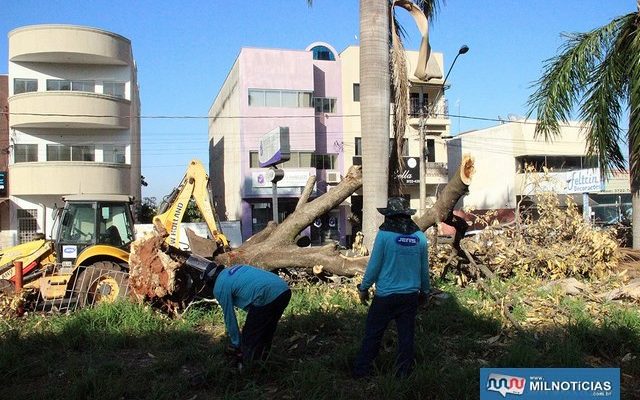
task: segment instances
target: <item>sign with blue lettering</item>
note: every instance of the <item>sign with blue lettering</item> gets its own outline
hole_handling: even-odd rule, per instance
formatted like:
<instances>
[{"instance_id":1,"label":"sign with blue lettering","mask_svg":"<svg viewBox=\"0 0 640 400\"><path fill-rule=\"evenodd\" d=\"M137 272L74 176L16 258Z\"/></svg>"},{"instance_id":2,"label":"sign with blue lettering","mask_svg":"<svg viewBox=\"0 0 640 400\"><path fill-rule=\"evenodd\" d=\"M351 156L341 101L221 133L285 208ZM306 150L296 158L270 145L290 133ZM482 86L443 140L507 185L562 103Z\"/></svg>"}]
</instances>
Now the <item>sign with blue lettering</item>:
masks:
<instances>
[{"instance_id":1,"label":"sign with blue lettering","mask_svg":"<svg viewBox=\"0 0 640 400\"><path fill-rule=\"evenodd\" d=\"M594 398L616 400L620 400L620 368L481 368L480 375L480 400L507 399L567 399L590 399Z\"/></svg>"},{"instance_id":2,"label":"sign with blue lettering","mask_svg":"<svg viewBox=\"0 0 640 400\"><path fill-rule=\"evenodd\" d=\"M566 189L566 193L582 193L599 192L601 189L600 170L594 168L592 169L587 169L571 171L565 173Z\"/></svg>"},{"instance_id":3,"label":"sign with blue lettering","mask_svg":"<svg viewBox=\"0 0 640 400\"><path fill-rule=\"evenodd\" d=\"M65 245L63 246L62 247L62 258L65 259L73 259L77 258L77 254L78 254L77 250L77 246L73 245Z\"/></svg>"},{"instance_id":4,"label":"sign with blue lettering","mask_svg":"<svg viewBox=\"0 0 640 400\"><path fill-rule=\"evenodd\" d=\"M415 236L413 236L403 235L396 238L396 242L398 245L405 246L415 246L419 243L419 239Z\"/></svg>"}]
</instances>

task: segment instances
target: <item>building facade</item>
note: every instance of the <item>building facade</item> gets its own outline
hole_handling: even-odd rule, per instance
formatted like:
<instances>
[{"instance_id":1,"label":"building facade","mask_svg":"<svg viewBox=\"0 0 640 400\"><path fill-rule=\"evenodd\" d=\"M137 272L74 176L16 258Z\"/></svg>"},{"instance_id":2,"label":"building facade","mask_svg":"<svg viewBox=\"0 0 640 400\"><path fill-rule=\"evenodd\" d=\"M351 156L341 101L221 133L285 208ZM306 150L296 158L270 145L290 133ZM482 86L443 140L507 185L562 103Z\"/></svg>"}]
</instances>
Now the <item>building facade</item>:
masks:
<instances>
[{"instance_id":1,"label":"building facade","mask_svg":"<svg viewBox=\"0 0 640 400\"><path fill-rule=\"evenodd\" d=\"M401 178L404 185L403 189L405 196L409 198L411 207L420 210L420 148L424 148L424 195L423 204L425 209L434 203L437 193L448 181L446 140L450 133L450 123L447 102L443 92L443 78L435 78L426 82L419 79L413 74L418 60L418 52L406 50L405 54L409 80L409 114L405 133L404 160L406 169ZM362 153L362 134L360 122L359 73L360 55L359 46L349 46L340 55L342 63L342 101L344 117L344 125L343 144L347 165L360 165ZM358 221L361 217L362 203L362 189L351 198L351 211L356 222L351 227L354 233L360 228ZM431 70L443 70L443 53L432 52L429 62L434 64ZM390 127L393 126L390 109ZM394 133L390 132L389 137L391 142ZM420 134L422 130L424 142Z\"/></svg>"},{"instance_id":2,"label":"building facade","mask_svg":"<svg viewBox=\"0 0 640 400\"><path fill-rule=\"evenodd\" d=\"M573 122L562 125L558 137L546 142L543 137L534 137L535 121L521 119L511 121L489 128L461 133L448 141L448 157L452 172L459 164L463 154L468 154L475 158L475 172L467 195L462 200L461 208L481 214L489 210L498 210L503 221L511 220L516 209L535 203L535 189L556 191L562 198L570 195L581 209L588 208L587 215L595 222L605 222L630 208L629 173L617 173L604 180L600 179L597 162L588 156L583 123ZM547 172L546 178L550 183L539 182L545 168Z\"/></svg>"},{"instance_id":3,"label":"building facade","mask_svg":"<svg viewBox=\"0 0 640 400\"><path fill-rule=\"evenodd\" d=\"M284 171L284 178L277 186L279 221L283 220L295 207L309 176L316 176L316 183L311 198L315 198L338 184L351 165L360 164L361 142L359 91L359 48L352 45L339 54L329 43L317 42L302 50L242 48L209 111L210 172L217 212L222 220L240 220L244 240L265 227L272 218L272 184L266 177L267 170L258 166L259 139L277 127L288 127L291 159L280 166ZM433 200L439 184L446 184L446 151L444 144L449 131L449 122L442 89L442 79L424 82L412 76L411 71L411 116L407 129L406 161L412 172L406 173L406 193L415 208L419 203L418 170L420 149L419 130L423 130L427 138L424 145L427 152L427 196ZM360 191L335 209L317 219L305 232L314 244L321 244L328 240L336 240L347 246L358 229L364 194ZM407 51L409 71L415 69L418 53ZM442 53L432 53L432 61L442 70Z\"/></svg>"},{"instance_id":4,"label":"building facade","mask_svg":"<svg viewBox=\"0 0 640 400\"><path fill-rule=\"evenodd\" d=\"M7 75L0 75L0 232L4 232L9 230L9 225L10 221L9 214L9 205L7 177L8 167L9 143L9 115L8 98L9 88ZM0 233L0 248L3 248L2 237Z\"/></svg>"},{"instance_id":5,"label":"building facade","mask_svg":"<svg viewBox=\"0 0 640 400\"><path fill-rule=\"evenodd\" d=\"M61 206L61 196L72 194L124 194L134 196L138 201L141 197L140 132L140 105L136 68L130 41L120 35L95 28L65 25L35 25L15 29L9 33L9 145L10 229L3 232L3 242L15 244L30 240L37 232L50 236L55 206Z\"/></svg>"}]
</instances>

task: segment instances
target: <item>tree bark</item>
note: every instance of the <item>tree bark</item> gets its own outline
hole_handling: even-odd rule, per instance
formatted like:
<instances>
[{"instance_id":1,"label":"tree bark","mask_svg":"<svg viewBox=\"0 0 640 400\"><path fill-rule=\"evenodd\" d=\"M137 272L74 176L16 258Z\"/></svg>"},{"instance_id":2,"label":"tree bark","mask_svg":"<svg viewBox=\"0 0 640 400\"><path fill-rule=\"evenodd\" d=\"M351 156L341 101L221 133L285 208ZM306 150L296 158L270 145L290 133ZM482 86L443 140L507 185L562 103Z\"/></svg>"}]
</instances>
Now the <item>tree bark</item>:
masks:
<instances>
[{"instance_id":1,"label":"tree bark","mask_svg":"<svg viewBox=\"0 0 640 400\"><path fill-rule=\"evenodd\" d=\"M377 227L382 223L382 216L377 212L377 208L386 206L388 190L388 171L390 127L390 87L389 64L389 0L360 0L360 100L361 114L363 186L362 231L364 235L364 243L370 250Z\"/></svg>"}]
</instances>

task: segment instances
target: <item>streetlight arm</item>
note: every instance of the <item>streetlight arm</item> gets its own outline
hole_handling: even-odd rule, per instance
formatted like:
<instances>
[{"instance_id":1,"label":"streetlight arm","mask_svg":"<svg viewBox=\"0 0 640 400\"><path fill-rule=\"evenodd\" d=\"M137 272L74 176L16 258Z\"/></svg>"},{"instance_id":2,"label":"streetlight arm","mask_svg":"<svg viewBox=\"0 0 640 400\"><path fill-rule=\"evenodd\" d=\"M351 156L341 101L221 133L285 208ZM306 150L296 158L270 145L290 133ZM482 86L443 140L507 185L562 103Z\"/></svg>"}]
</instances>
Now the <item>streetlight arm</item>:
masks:
<instances>
[{"instance_id":1,"label":"streetlight arm","mask_svg":"<svg viewBox=\"0 0 640 400\"><path fill-rule=\"evenodd\" d=\"M443 82L442 86L444 91L445 86L447 81L447 79L453 68L457 59L461 54L465 54L469 51L469 47L467 45L463 45L459 50L452 63L448 70Z\"/></svg>"}]
</instances>

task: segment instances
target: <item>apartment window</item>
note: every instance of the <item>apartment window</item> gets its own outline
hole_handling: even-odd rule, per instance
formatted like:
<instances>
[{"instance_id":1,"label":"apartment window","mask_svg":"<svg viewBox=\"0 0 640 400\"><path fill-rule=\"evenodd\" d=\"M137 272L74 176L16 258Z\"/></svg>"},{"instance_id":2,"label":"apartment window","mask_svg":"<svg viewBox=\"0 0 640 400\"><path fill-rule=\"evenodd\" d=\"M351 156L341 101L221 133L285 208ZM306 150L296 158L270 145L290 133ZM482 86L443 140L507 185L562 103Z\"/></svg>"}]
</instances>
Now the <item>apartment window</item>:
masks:
<instances>
[{"instance_id":1,"label":"apartment window","mask_svg":"<svg viewBox=\"0 0 640 400\"><path fill-rule=\"evenodd\" d=\"M552 169L555 171L567 171L588 168L596 168L598 164L596 158L592 157L572 156L565 156L528 155L516 157L516 167L518 171L524 171L526 166L530 166L534 168L535 171L542 172L544 167Z\"/></svg>"},{"instance_id":2,"label":"apartment window","mask_svg":"<svg viewBox=\"0 0 640 400\"><path fill-rule=\"evenodd\" d=\"M264 91L262 90L249 90L248 100L249 102L249 106L262 107L266 106L265 105L265 98Z\"/></svg>"},{"instance_id":3,"label":"apartment window","mask_svg":"<svg viewBox=\"0 0 640 400\"><path fill-rule=\"evenodd\" d=\"M71 161L71 147L64 145L46 145L47 157L47 161Z\"/></svg>"},{"instance_id":4,"label":"apartment window","mask_svg":"<svg viewBox=\"0 0 640 400\"><path fill-rule=\"evenodd\" d=\"M355 141L355 156L362 156L362 138L356 136ZM402 156L409 156L408 139L404 138L406 139L403 139L403 147ZM393 148L394 144L394 139L389 138L389 150L390 152Z\"/></svg>"},{"instance_id":5,"label":"apartment window","mask_svg":"<svg viewBox=\"0 0 640 400\"><path fill-rule=\"evenodd\" d=\"M257 151L250 151L249 155L250 161L250 168L259 168L259 155Z\"/></svg>"},{"instance_id":6,"label":"apartment window","mask_svg":"<svg viewBox=\"0 0 640 400\"><path fill-rule=\"evenodd\" d=\"M79 146L57 145L47 145L47 161L95 161L95 146Z\"/></svg>"},{"instance_id":7,"label":"apartment window","mask_svg":"<svg viewBox=\"0 0 640 400\"><path fill-rule=\"evenodd\" d=\"M280 164L280 167L285 168L308 168L313 167L313 152L296 151L292 151L290 154L290 159L284 163ZM250 168L260 168L258 152L256 151L250 151L249 155L250 161Z\"/></svg>"},{"instance_id":8,"label":"apartment window","mask_svg":"<svg viewBox=\"0 0 640 400\"><path fill-rule=\"evenodd\" d=\"M311 50L313 53L313 60L335 61L335 57L333 53L330 49L325 46L321 45L312 48Z\"/></svg>"},{"instance_id":9,"label":"apartment window","mask_svg":"<svg viewBox=\"0 0 640 400\"><path fill-rule=\"evenodd\" d=\"M274 90L250 89L248 92L248 105L254 107L275 107L302 108L311 107L312 96L312 92L284 90Z\"/></svg>"},{"instance_id":10,"label":"apartment window","mask_svg":"<svg viewBox=\"0 0 640 400\"><path fill-rule=\"evenodd\" d=\"M282 169L283 168L298 168L300 165L300 161L299 152L291 152L290 155L290 159L281 164Z\"/></svg>"},{"instance_id":11,"label":"apartment window","mask_svg":"<svg viewBox=\"0 0 640 400\"><path fill-rule=\"evenodd\" d=\"M71 81L67 80L54 80L48 79L46 88L48 92L49 91L63 90L67 91L71 90Z\"/></svg>"},{"instance_id":12,"label":"apartment window","mask_svg":"<svg viewBox=\"0 0 640 400\"><path fill-rule=\"evenodd\" d=\"M72 161L95 161L95 146L71 146L71 153Z\"/></svg>"},{"instance_id":13,"label":"apartment window","mask_svg":"<svg viewBox=\"0 0 640 400\"><path fill-rule=\"evenodd\" d=\"M353 101L355 102L359 102L360 100L360 84L358 83L354 83L353 86Z\"/></svg>"},{"instance_id":14,"label":"apartment window","mask_svg":"<svg viewBox=\"0 0 640 400\"><path fill-rule=\"evenodd\" d=\"M282 107L285 107L294 108L298 107L298 92L292 91L282 91L282 98L281 96Z\"/></svg>"},{"instance_id":15,"label":"apartment window","mask_svg":"<svg viewBox=\"0 0 640 400\"><path fill-rule=\"evenodd\" d=\"M334 98L328 98L314 97L314 104L315 112L320 113L335 113L336 99Z\"/></svg>"},{"instance_id":16,"label":"apartment window","mask_svg":"<svg viewBox=\"0 0 640 400\"><path fill-rule=\"evenodd\" d=\"M78 81L71 81L71 90L74 91L91 92L95 92L95 82L93 81L80 80Z\"/></svg>"},{"instance_id":17,"label":"apartment window","mask_svg":"<svg viewBox=\"0 0 640 400\"><path fill-rule=\"evenodd\" d=\"M20 244L29 242L35 239L35 235L37 234L37 220L38 214L37 209L17 209L18 229L18 239Z\"/></svg>"},{"instance_id":18,"label":"apartment window","mask_svg":"<svg viewBox=\"0 0 640 400\"><path fill-rule=\"evenodd\" d=\"M337 154L313 154L313 166L317 169L337 169Z\"/></svg>"},{"instance_id":19,"label":"apartment window","mask_svg":"<svg viewBox=\"0 0 640 400\"><path fill-rule=\"evenodd\" d=\"M268 90L270 91L265 91L265 106L268 107L281 107L281 92L279 91L272 91Z\"/></svg>"},{"instance_id":20,"label":"apartment window","mask_svg":"<svg viewBox=\"0 0 640 400\"><path fill-rule=\"evenodd\" d=\"M29 92L33 92L37 91L38 83L36 79L28 79L14 78L14 95L17 94Z\"/></svg>"},{"instance_id":21,"label":"apartment window","mask_svg":"<svg viewBox=\"0 0 640 400\"><path fill-rule=\"evenodd\" d=\"M103 94L109 95L121 98L125 98L125 82L117 82L107 81L103 83Z\"/></svg>"},{"instance_id":22,"label":"apartment window","mask_svg":"<svg viewBox=\"0 0 640 400\"><path fill-rule=\"evenodd\" d=\"M103 162L114 163L126 163L125 148L124 146L110 145L103 145Z\"/></svg>"},{"instance_id":23,"label":"apartment window","mask_svg":"<svg viewBox=\"0 0 640 400\"><path fill-rule=\"evenodd\" d=\"M29 162L38 162L38 144L15 144L14 147L14 163Z\"/></svg>"},{"instance_id":24,"label":"apartment window","mask_svg":"<svg viewBox=\"0 0 640 400\"><path fill-rule=\"evenodd\" d=\"M428 162L435 162L435 140L433 139L427 139L426 141L425 150L426 154L425 154L427 163Z\"/></svg>"},{"instance_id":25,"label":"apartment window","mask_svg":"<svg viewBox=\"0 0 640 400\"><path fill-rule=\"evenodd\" d=\"M410 94L409 114L412 116L420 116L421 114L428 115L429 111L428 106L428 97L427 93L422 93L412 92Z\"/></svg>"},{"instance_id":26,"label":"apartment window","mask_svg":"<svg viewBox=\"0 0 640 400\"><path fill-rule=\"evenodd\" d=\"M95 82L86 80L69 80L51 79L47 79L47 91L74 91L91 92L95 92Z\"/></svg>"}]
</instances>

